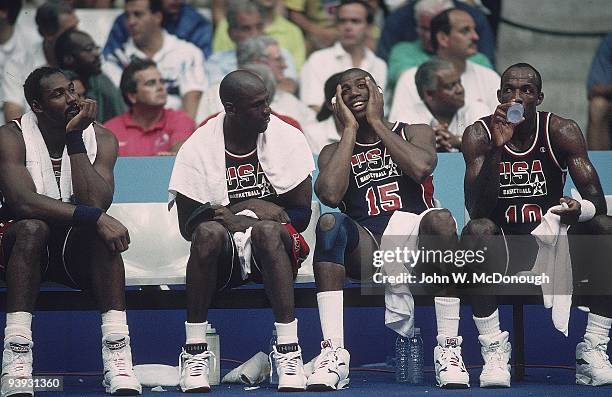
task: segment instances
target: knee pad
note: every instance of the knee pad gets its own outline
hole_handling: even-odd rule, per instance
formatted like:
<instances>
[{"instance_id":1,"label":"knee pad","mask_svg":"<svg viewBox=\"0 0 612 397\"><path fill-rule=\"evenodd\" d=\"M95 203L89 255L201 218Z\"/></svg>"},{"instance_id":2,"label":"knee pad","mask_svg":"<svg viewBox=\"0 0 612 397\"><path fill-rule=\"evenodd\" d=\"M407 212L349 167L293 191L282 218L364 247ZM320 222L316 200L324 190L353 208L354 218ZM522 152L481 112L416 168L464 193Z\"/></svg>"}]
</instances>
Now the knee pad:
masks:
<instances>
[{"instance_id":1,"label":"knee pad","mask_svg":"<svg viewBox=\"0 0 612 397\"><path fill-rule=\"evenodd\" d=\"M313 262L330 262L344 265L345 259L345 253L352 251L357 245L359 241L359 233L357 227L349 217L342 213L329 213L334 219L334 225L328 230L322 230L319 223L316 229L316 242Z\"/></svg>"}]
</instances>

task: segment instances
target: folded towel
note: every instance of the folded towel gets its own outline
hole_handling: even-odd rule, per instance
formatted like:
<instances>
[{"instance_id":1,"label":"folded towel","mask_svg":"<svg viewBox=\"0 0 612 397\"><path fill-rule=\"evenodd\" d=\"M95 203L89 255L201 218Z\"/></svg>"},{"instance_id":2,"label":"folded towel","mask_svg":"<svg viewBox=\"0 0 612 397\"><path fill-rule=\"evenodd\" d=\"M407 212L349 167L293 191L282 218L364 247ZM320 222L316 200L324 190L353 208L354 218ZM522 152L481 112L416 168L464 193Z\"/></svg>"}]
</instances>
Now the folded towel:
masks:
<instances>
[{"instance_id":1,"label":"folded towel","mask_svg":"<svg viewBox=\"0 0 612 397\"><path fill-rule=\"evenodd\" d=\"M223 125L225 114L223 112L195 131L178 152L169 185L169 209L173 206L176 194L180 193L192 199L203 203L208 202L214 205L228 205L229 201L226 181L225 152ZM288 192L304 180L314 169L314 162L305 137L301 132L271 114L267 130L257 137L257 154L263 170L278 195Z\"/></svg>"},{"instance_id":2,"label":"folded towel","mask_svg":"<svg viewBox=\"0 0 612 397\"><path fill-rule=\"evenodd\" d=\"M142 364L133 366L135 375L142 386L146 387L167 386L178 386L179 382L179 374L178 367L160 364Z\"/></svg>"},{"instance_id":3,"label":"folded towel","mask_svg":"<svg viewBox=\"0 0 612 397\"><path fill-rule=\"evenodd\" d=\"M70 159L65 147L63 152L62 159L59 190L57 184L48 149L38 126L38 121L34 112L30 111L21 117L21 121L15 120L22 133L26 150L26 167L30 174L35 185L37 193L56 199L61 199L65 202L69 202L73 193L71 175ZM93 123L83 131L83 138L87 152L88 157L91 163L95 161L97 150L97 145Z\"/></svg>"},{"instance_id":4,"label":"folded towel","mask_svg":"<svg viewBox=\"0 0 612 397\"><path fill-rule=\"evenodd\" d=\"M385 283L385 325L404 337L412 336L414 324L414 301L407 283L399 283L395 284ZM431 208L420 214L399 211L395 211L383 233L380 250L384 252L395 251L397 247L415 252L418 248L418 238L419 226L423 216L430 211L437 208ZM383 275L392 276L398 276L404 273L409 273L414 264L393 261L384 263L382 269Z\"/></svg>"},{"instance_id":5,"label":"folded towel","mask_svg":"<svg viewBox=\"0 0 612 397\"><path fill-rule=\"evenodd\" d=\"M234 242L237 250L241 266L242 279L246 280L251 272L252 246L251 237L252 227L250 227L243 232L235 232L233 235ZM236 215L241 215L253 218L258 219L257 215L251 210L244 210L237 213Z\"/></svg>"},{"instance_id":6,"label":"folded towel","mask_svg":"<svg viewBox=\"0 0 612 397\"><path fill-rule=\"evenodd\" d=\"M269 375L270 369L270 364L268 359L268 355L262 352L259 352L244 363L230 371L229 373L224 376L221 382L224 383L242 383L251 386L261 383Z\"/></svg>"},{"instance_id":7,"label":"folded towel","mask_svg":"<svg viewBox=\"0 0 612 397\"><path fill-rule=\"evenodd\" d=\"M566 336L568 336L568 328L573 289L572 270L567 233L567 225L561 223L559 215L553 214L551 210L564 208L560 205L551 208L542 219L541 224L530 233L536 238L539 248L535 263L531 272L539 274L544 273L550 277L550 283L541 284L545 308L552 308L552 319L554 326Z\"/></svg>"}]
</instances>

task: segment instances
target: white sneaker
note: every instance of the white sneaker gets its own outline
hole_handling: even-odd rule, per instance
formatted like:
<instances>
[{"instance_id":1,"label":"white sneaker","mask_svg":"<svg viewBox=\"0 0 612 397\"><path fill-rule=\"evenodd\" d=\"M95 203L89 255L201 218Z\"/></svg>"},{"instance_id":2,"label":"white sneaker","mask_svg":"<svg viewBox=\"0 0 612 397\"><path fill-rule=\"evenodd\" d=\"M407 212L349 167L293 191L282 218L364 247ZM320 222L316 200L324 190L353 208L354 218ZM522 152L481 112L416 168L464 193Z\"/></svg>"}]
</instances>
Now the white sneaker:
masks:
<instances>
[{"instance_id":1,"label":"white sneaker","mask_svg":"<svg viewBox=\"0 0 612 397\"><path fill-rule=\"evenodd\" d=\"M600 385L612 384L612 365L606 352L609 338L589 334L584 336L584 341L577 344L576 349L576 383L583 385L602 386Z\"/></svg>"},{"instance_id":2,"label":"white sneaker","mask_svg":"<svg viewBox=\"0 0 612 397\"><path fill-rule=\"evenodd\" d=\"M321 341L321 353L317 358L314 365L314 371L307 381L306 389L309 391L316 391L339 390L347 386L349 382L349 372L350 354L346 349L339 347L334 347L330 340Z\"/></svg>"},{"instance_id":3,"label":"white sneaker","mask_svg":"<svg viewBox=\"0 0 612 397\"><path fill-rule=\"evenodd\" d=\"M179 358L180 389L184 392L208 392L211 390L209 381L210 363L211 356L214 364L214 354L207 350L207 344L201 342L197 344L188 344L183 348Z\"/></svg>"},{"instance_id":4,"label":"white sneaker","mask_svg":"<svg viewBox=\"0 0 612 397\"><path fill-rule=\"evenodd\" d=\"M463 361L461 353L462 336L452 337L447 337L444 335L437 335L438 346L434 347L434 359L436 379L437 385L442 388L469 388L469 375Z\"/></svg>"},{"instance_id":5,"label":"white sneaker","mask_svg":"<svg viewBox=\"0 0 612 397\"><path fill-rule=\"evenodd\" d=\"M495 336L480 335L478 338L481 345L481 352L484 362L483 370L480 376L480 387L484 388L489 387L510 387L511 381L510 365L508 364L511 356L511 345L508 340L509 335L506 330L500 334Z\"/></svg>"},{"instance_id":6,"label":"white sneaker","mask_svg":"<svg viewBox=\"0 0 612 397\"><path fill-rule=\"evenodd\" d=\"M304 371L301 350L297 343L290 343L292 344L275 345L271 354L273 359L274 359L278 376L278 391L303 391L306 387L306 377Z\"/></svg>"},{"instance_id":7,"label":"white sneaker","mask_svg":"<svg viewBox=\"0 0 612 397\"><path fill-rule=\"evenodd\" d=\"M104 374L103 385L107 393L114 395L136 395L142 393L142 388L133 370L132 359L130 344L130 339L128 335L111 334L102 339L102 355L104 367Z\"/></svg>"},{"instance_id":8,"label":"white sneaker","mask_svg":"<svg viewBox=\"0 0 612 397\"><path fill-rule=\"evenodd\" d=\"M2 368L0 393L1 397L5 397L18 394L33 396L34 392L32 384L26 381L26 387L17 387L14 381L22 379L32 379L32 368L33 358L32 353L33 341L19 335L5 339L2 360ZM13 380L13 383L8 381Z\"/></svg>"}]
</instances>

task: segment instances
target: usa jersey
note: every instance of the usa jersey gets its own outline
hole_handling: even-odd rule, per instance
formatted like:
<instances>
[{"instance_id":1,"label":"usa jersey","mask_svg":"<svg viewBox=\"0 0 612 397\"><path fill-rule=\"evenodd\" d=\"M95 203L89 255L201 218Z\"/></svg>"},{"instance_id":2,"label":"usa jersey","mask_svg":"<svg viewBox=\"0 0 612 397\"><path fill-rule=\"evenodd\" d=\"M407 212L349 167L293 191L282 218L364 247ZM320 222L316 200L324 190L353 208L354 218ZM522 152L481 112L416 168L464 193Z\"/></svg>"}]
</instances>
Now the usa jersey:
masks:
<instances>
[{"instance_id":1,"label":"usa jersey","mask_svg":"<svg viewBox=\"0 0 612 397\"><path fill-rule=\"evenodd\" d=\"M278 195L263 171L259 162L256 149L246 155L240 155L234 154L226 150L226 180L230 205L231 205L253 198L261 199L278 204Z\"/></svg>"},{"instance_id":2,"label":"usa jersey","mask_svg":"<svg viewBox=\"0 0 612 397\"><path fill-rule=\"evenodd\" d=\"M536 124L536 134L532 145L524 152L517 152L505 145L502 154L499 166L500 184L497 203L490 218L508 234L528 234L540 224L542 217L551 207L558 205L563 193L567 170L561 166L552 149L550 138L549 127L551 113L545 112L538 112ZM478 120L485 128L491 139L491 115Z\"/></svg>"},{"instance_id":3,"label":"usa jersey","mask_svg":"<svg viewBox=\"0 0 612 397\"><path fill-rule=\"evenodd\" d=\"M428 208L433 207L433 179L430 175L422 185L403 173L399 166L394 162L383 143L380 139L374 143L368 144L356 142L353 150L349 180L349 185L340 205L340 210L376 235L382 235L392 214L397 210L419 214ZM406 140L404 128L408 125L396 122L391 130Z\"/></svg>"}]
</instances>

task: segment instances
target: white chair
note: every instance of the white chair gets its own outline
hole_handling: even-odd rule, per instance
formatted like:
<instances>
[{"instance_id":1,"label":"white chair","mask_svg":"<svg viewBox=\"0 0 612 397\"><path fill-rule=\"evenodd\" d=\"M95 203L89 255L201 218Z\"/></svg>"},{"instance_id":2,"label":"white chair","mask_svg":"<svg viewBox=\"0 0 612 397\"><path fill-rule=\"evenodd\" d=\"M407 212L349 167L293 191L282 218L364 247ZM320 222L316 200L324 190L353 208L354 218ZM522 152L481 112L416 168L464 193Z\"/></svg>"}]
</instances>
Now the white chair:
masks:
<instances>
[{"instance_id":1,"label":"white chair","mask_svg":"<svg viewBox=\"0 0 612 397\"><path fill-rule=\"evenodd\" d=\"M185 283L186 266L190 250L190 243L184 240L179 231L176 206L169 212L166 203L114 203L107 212L124 224L129 230L131 242L130 247L123 255L126 277L126 285L172 285ZM311 248L309 258L302 264L296 282L310 282L314 281L312 262L314 251L316 223L320 215L320 205L316 200L311 203L312 213L310 225L302 234Z\"/></svg>"}]
</instances>

